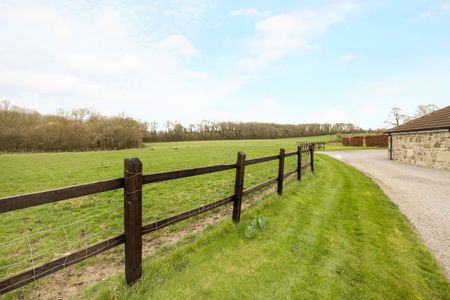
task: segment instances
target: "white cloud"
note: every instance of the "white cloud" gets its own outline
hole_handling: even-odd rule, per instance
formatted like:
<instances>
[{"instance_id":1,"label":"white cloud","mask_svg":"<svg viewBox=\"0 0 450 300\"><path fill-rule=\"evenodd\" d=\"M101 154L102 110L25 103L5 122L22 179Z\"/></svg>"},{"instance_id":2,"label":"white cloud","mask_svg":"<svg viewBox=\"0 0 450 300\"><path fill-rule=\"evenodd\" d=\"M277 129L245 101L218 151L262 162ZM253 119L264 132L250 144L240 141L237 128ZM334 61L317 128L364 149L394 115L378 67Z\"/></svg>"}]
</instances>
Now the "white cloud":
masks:
<instances>
[{"instance_id":1,"label":"white cloud","mask_svg":"<svg viewBox=\"0 0 450 300\"><path fill-rule=\"evenodd\" d=\"M353 53L349 53L338 57L337 62L340 64L347 64L354 60L356 57L357 56Z\"/></svg>"},{"instance_id":2,"label":"white cloud","mask_svg":"<svg viewBox=\"0 0 450 300\"><path fill-rule=\"evenodd\" d=\"M154 3L148 7L111 7L95 6L86 13L86 8L44 5L26 6L0 3L0 40L9 41L8 47L0 47L0 95L17 104L51 113L60 107L67 109L82 106L94 107L103 113L112 114L123 112L142 119L162 121L170 119L182 122L192 122L205 118L218 101L239 89L246 83L246 78L241 76L215 77L201 70L187 68L185 63L193 56L201 56L188 35L196 30L196 22L203 17L201 8L191 8L192 3L160 9L163 16L154 13ZM162 31L156 24L172 20L173 22ZM141 10L149 12L147 20L136 12ZM153 18L163 18L158 22ZM176 30L180 26L185 30Z\"/></svg>"},{"instance_id":3,"label":"white cloud","mask_svg":"<svg viewBox=\"0 0 450 300\"><path fill-rule=\"evenodd\" d=\"M410 72L394 74L371 81L367 80L356 82L348 87L341 93L336 93L334 99L336 106L340 105L344 106L351 117L352 122L365 128L382 126L384 121L392 107L400 107L408 114L413 114L417 106L423 104L432 103L442 107L447 106L450 98L450 91L447 87L450 76L447 71L449 64L447 61L442 61L439 69L436 69L434 64L431 64L425 68L421 68L419 72Z\"/></svg>"},{"instance_id":4,"label":"white cloud","mask_svg":"<svg viewBox=\"0 0 450 300\"><path fill-rule=\"evenodd\" d=\"M256 101L252 100L244 102L241 102L241 109L237 111L225 110L227 109L219 110L215 110L210 114L213 120L224 121L231 121L254 122L274 122L285 123L289 117L284 110L284 107L281 102L271 97L268 96L263 98ZM247 112L251 110L252 114Z\"/></svg>"},{"instance_id":5,"label":"white cloud","mask_svg":"<svg viewBox=\"0 0 450 300\"><path fill-rule=\"evenodd\" d=\"M247 114L247 116L243 115L242 118L249 120L247 121L252 121L271 122L271 120L280 120L277 122L286 122L283 119L284 112L284 108L283 104L279 101L271 97L266 97L254 104L252 111L254 112L251 114Z\"/></svg>"},{"instance_id":6,"label":"white cloud","mask_svg":"<svg viewBox=\"0 0 450 300\"><path fill-rule=\"evenodd\" d=\"M351 119L347 112L345 112L342 110L335 108L324 108L317 113L321 116L321 120L325 120L327 121L322 121L318 120L317 122L339 123L341 123L351 122Z\"/></svg>"},{"instance_id":7,"label":"white cloud","mask_svg":"<svg viewBox=\"0 0 450 300\"><path fill-rule=\"evenodd\" d=\"M193 46L192 42L185 37L181 35L170 35L163 39L158 45L159 49L170 52L177 55L187 56L191 56L196 55L199 51Z\"/></svg>"},{"instance_id":8,"label":"white cloud","mask_svg":"<svg viewBox=\"0 0 450 300\"><path fill-rule=\"evenodd\" d=\"M328 122L328 123L351 122L350 113L342 109L328 105L312 107L310 106L299 106L288 104L281 99L266 96L261 99L242 102L240 111L234 111L231 109L214 110L211 114L213 120L224 121L262 122L273 122L281 124L321 123ZM252 112L250 115L248 111Z\"/></svg>"},{"instance_id":9,"label":"white cloud","mask_svg":"<svg viewBox=\"0 0 450 300\"><path fill-rule=\"evenodd\" d=\"M407 22L412 23L416 23L424 19L428 18L432 16L432 14L431 10L429 10L418 14L417 16L413 18L407 19Z\"/></svg>"},{"instance_id":10,"label":"white cloud","mask_svg":"<svg viewBox=\"0 0 450 300\"><path fill-rule=\"evenodd\" d=\"M68 108L81 106L92 107L106 114L126 113L145 120L177 120L184 123L209 119L277 122L284 123L323 122L352 121L363 126L373 126L380 123L391 106L415 107L419 104L433 102L440 106L448 105L449 62L444 59L431 60L427 67L415 66L417 72L409 72L390 78L382 77L355 83L345 81L342 87L331 94L295 95L297 102L292 99L283 99L273 88L271 96L252 99L254 89L241 90L252 79L258 94L263 90L260 85L269 82L269 72L252 73L246 70L227 68L229 56L210 61L226 67L212 72L191 66L209 58L197 44L197 32L209 24L207 20L209 0L178 1L169 0L162 2L154 1L141 4L108 3L108 6L75 2L57 2L53 5L44 3L23 5L0 1L0 41L9 41L0 45L0 98L8 98L16 104L48 112L54 111L59 107ZM309 49L317 43L317 39L335 25L344 22L356 6L335 1L333 5L263 17L255 23L255 32L247 42L248 50L240 64L247 67L267 67L289 54ZM336 60L346 64L356 57L351 53L344 53ZM308 99L310 105L301 105ZM236 112L236 102L241 108ZM219 75L228 72L232 75Z\"/></svg>"},{"instance_id":11,"label":"white cloud","mask_svg":"<svg viewBox=\"0 0 450 300\"><path fill-rule=\"evenodd\" d=\"M241 8L243 9L234 10L229 12L229 15L233 17L238 16L257 17L266 17L270 15L270 13L269 11L265 11L254 8Z\"/></svg>"},{"instance_id":12,"label":"white cloud","mask_svg":"<svg viewBox=\"0 0 450 300\"><path fill-rule=\"evenodd\" d=\"M350 2L340 2L337 4L328 5L317 9L311 9L295 11L289 13L274 15L260 21L255 24L255 35L248 43L251 55L243 59L238 63L245 68L263 68L278 60L285 55L296 50L307 48L313 40L321 35L331 26L343 21L349 13L355 9L355 5Z\"/></svg>"},{"instance_id":13,"label":"white cloud","mask_svg":"<svg viewBox=\"0 0 450 300\"><path fill-rule=\"evenodd\" d=\"M401 92L410 87L411 87L411 83L406 81L394 81L390 80L392 81L378 81L370 82L363 84L360 88L361 90L365 92L369 92L375 94L388 94L390 95Z\"/></svg>"},{"instance_id":14,"label":"white cloud","mask_svg":"<svg viewBox=\"0 0 450 300\"><path fill-rule=\"evenodd\" d=\"M60 54L57 58L57 61L63 66L65 66L69 70L79 74L85 74L87 73L106 76L117 74L123 75L136 73L142 70L144 63L143 58L135 54L125 53L112 57L107 56L102 59L99 59L98 55L84 53L69 52Z\"/></svg>"}]
</instances>

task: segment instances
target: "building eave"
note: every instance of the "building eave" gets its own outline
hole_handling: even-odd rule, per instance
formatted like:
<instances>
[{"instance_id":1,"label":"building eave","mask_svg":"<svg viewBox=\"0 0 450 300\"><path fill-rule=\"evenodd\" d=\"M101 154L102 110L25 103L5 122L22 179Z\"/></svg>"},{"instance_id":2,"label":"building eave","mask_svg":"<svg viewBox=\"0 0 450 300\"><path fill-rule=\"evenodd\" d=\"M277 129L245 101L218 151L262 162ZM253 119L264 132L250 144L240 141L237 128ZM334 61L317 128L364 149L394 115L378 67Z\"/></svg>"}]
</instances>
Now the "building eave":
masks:
<instances>
[{"instance_id":1,"label":"building eave","mask_svg":"<svg viewBox=\"0 0 450 300\"><path fill-rule=\"evenodd\" d=\"M412 133L419 132L417 133L434 132L444 132L449 131L450 133L450 127L439 127L435 128L422 128L418 129L400 130L388 130L383 133L390 135L393 134L408 133Z\"/></svg>"}]
</instances>

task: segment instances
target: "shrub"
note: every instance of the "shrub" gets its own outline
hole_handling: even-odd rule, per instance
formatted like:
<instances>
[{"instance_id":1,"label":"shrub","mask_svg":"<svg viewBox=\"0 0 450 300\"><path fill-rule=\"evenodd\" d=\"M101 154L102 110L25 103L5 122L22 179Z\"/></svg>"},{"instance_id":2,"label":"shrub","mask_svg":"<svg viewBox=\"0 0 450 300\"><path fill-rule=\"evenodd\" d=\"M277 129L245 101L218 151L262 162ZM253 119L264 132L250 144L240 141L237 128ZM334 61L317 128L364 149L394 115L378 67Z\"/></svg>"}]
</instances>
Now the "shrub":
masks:
<instances>
[{"instance_id":1,"label":"shrub","mask_svg":"<svg viewBox=\"0 0 450 300\"><path fill-rule=\"evenodd\" d=\"M361 136L343 137L342 140L342 144L345 146L356 146L377 147L387 147L388 145L388 137L385 135L381 134L379 135L371 135Z\"/></svg>"},{"instance_id":2,"label":"shrub","mask_svg":"<svg viewBox=\"0 0 450 300\"><path fill-rule=\"evenodd\" d=\"M346 137L343 137L342 140L342 144L345 146L350 146L350 138Z\"/></svg>"},{"instance_id":3,"label":"shrub","mask_svg":"<svg viewBox=\"0 0 450 300\"><path fill-rule=\"evenodd\" d=\"M371 135L365 137L365 142L366 146L371 147L387 147L388 145L388 136L386 135Z\"/></svg>"},{"instance_id":4,"label":"shrub","mask_svg":"<svg viewBox=\"0 0 450 300\"><path fill-rule=\"evenodd\" d=\"M364 137L362 136L355 136L350 138L350 145L353 146L364 146Z\"/></svg>"}]
</instances>

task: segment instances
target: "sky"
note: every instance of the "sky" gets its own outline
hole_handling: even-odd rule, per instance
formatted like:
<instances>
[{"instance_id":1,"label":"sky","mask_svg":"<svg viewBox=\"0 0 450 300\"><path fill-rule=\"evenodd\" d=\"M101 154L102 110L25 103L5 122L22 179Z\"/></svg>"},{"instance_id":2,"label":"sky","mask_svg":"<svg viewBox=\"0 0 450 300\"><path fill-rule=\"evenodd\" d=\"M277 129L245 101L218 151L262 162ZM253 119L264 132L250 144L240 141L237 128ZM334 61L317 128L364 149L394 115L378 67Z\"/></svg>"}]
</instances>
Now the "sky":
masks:
<instances>
[{"instance_id":1,"label":"sky","mask_svg":"<svg viewBox=\"0 0 450 300\"><path fill-rule=\"evenodd\" d=\"M203 121L249 121L287 123L322 123L351 122L366 129L381 127L390 109L396 105L411 115L419 104L450 105L450 1L400 1L352 1L264 1L168 0L164 1L16 1L1 0L0 8L0 99L7 99L14 104L46 113L53 113L59 108L67 109L87 107L107 115L125 114L146 121L156 121L162 124L169 120L188 124Z\"/></svg>"}]
</instances>

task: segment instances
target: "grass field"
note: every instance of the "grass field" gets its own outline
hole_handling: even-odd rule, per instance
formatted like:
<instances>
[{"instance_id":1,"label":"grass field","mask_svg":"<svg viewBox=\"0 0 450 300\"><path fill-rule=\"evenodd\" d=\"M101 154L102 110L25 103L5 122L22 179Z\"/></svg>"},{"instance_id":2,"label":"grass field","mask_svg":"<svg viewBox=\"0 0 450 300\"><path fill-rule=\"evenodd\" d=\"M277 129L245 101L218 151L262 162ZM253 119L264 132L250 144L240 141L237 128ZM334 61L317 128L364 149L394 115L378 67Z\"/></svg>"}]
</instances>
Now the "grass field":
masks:
<instances>
[{"instance_id":1,"label":"grass field","mask_svg":"<svg viewBox=\"0 0 450 300\"><path fill-rule=\"evenodd\" d=\"M142 161L145 173L149 173L218 164L235 162L237 151L246 151L248 159L268 155L276 155L281 147L285 147L287 151L296 151L296 141L306 139L282 139L278 140L222 141L164 143L147 144L145 148L115 151L97 152L0 154L0 197L7 196L102 180L123 176L123 158L139 157ZM123 190L118 190L2 214L0 221L0 278L5 278L19 271L36 266L100 240L122 232L123 228ZM233 190L234 170L145 186L143 193L144 224L231 195ZM277 161L248 167L246 174L246 187L277 176ZM286 171L295 168L296 157L286 158ZM313 138L329 141L335 138L333 135Z\"/></svg>"},{"instance_id":2,"label":"grass field","mask_svg":"<svg viewBox=\"0 0 450 300\"><path fill-rule=\"evenodd\" d=\"M236 227L228 220L210 228L202 234L188 238L174 246L164 248L145 260L142 281L130 288L125 287L123 275L119 275L80 294L79 299L402 299L450 299L450 285L429 253L396 206L381 191L373 181L351 167L325 156L319 156L316 163L318 171L315 176L308 175L302 183L291 183L283 196L271 196L252 208L244 211L241 223ZM264 216L268 221L268 229L260 232L252 239L244 238L244 228L256 216Z\"/></svg>"},{"instance_id":3,"label":"grass field","mask_svg":"<svg viewBox=\"0 0 450 300\"><path fill-rule=\"evenodd\" d=\"M335 136L324 136L310 138L267 140L214 141L162 143L148 144L142 149L101 152L14 154L0 154L0 197L95 181L123 176L123 158L139 157L142 161L145 173L173 170L200 166L235 162L237 151L246 151L248 159L276 154L282 146L288 151L295 151L295 141L310 140L333 141ZM109 192L3 214L0 220L0 278L4 278L24 270L44 263L123 231L123 190ZM143 220L147 223L196 207L232 194L234 179L234 170L145 186L143 193ZM248 167L246 171L246 187L277 176L277 161ZM286 171L294 169L296 164L296 157L286 158ZM354 149L354 147L345 147L335 143L327 144L327 150Z\"/></svg>"}]
</instances>

